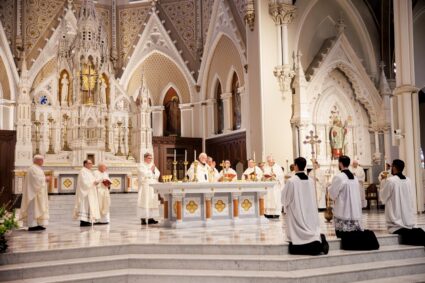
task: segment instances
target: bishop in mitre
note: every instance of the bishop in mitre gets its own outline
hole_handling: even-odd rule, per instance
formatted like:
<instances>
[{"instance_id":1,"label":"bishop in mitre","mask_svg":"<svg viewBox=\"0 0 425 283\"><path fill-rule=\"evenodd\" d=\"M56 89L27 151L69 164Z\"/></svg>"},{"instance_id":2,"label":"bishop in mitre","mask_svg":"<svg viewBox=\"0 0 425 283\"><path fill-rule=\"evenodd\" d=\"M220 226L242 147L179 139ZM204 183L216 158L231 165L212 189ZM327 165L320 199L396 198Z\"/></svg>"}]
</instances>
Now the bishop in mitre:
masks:
<instances>
[{"instance_id":1,"label":"bishop in mitre","mask_svg":"<svg viewBox=\"0 0 425 283\"><path fill-rule=\"evenodd\" d=\"M262 180L263 174L262 170L257 166L256 167L256 163L253 159L249 159L248 162L248 167L244 172L242 176L242 180L255 181L257 181Z\"/></svg>"},{"instance_id":2,"label":"bishop in mitre","mask_svg":"<svg viewBox=\"0 0 425 283\"><path fill-rule=\"evenodd\" d=\"M264 168L263 180L268 181L278 181L271 189L267 191L265 198L265 217L270 218L278 219L281 215L282 205L281 201L282 191L284 183L284 174L281 166L277 164L274 160L272 156L268 156L267 161Z\"/></svg>"},{"instance_id":3,"label":"bishop in mitre","mask_svg":"<svg viewBox=\"0 0 425 283\"><path fill-rule=\"evenodd\" d=\"M357 160L355 160L352 162L352 166L350 170L355 177L356 177L360 185L359 189L360 191L361 198L362 204L362 208L366 207L367 205L366 196L364 187L365 179L365 174L364 170L359 164Z\"/></svg>"},{"instance_id":4,"label":"bishop in mitre","mask_svg":"<svg viewBox=\"0 0 425 283\"><path fill-rule=\"evenodd\" d=\"M197 173L196 171L197 182L209 182L209 176L211 168L210 167L207 163L208 157L206 153L200 153L198 158ZM195 166L193 162L187 172L190 181L193 181L195 178Z\"/></svg>"},{"instance_id":5,"label":"bishop in mitre","mask_svg":"<svg viewBox=\"0 0 425 283\"><path fill-rule=\"evenodd\" d=\"M49 215L48 197L47 182L50 181L50 176L46 177L42 167L44 161L44 157L40 155L35 155L33 159L33 164L28 168L23 187L21 207L20 212L20 219L24 221L24 226L27 226L29 231L35 231L46 230L45 226L48 225Z\"/></svg>"},{"instance_id":6,"label":"bishop in mitre","mask_svg":"<svg viewBox=\"0 0 425 283\"><path fill-rule=\"evenodd\" d=\"M286 213L285 217L286 227L286 234L289 245L289 254L315 255L328 254L329 246L324 235L320 233L320 223L316 200L315 190L312 179L307 176L304 172L306 164L306 158L299 157L294 160L296 174L287 181L282 193L282 203Z\"/></svg>"},{"instance_id":7,"label":"bishop in mitre","mask_svg":"<svg viewBox=\"0 0 425 283\"><path fill-rule=\"evenodd\" d=\"M315 160L313 164L313 169L309 172L308 176L312 179L316 190L317 201L318 207L319 209L323 209L326 208L326 178L325 173L320 167L319 163Z\"/></svg>"},{"instance_id":8,"label":"bishop in mitre","mask_svg":"<svg viewBox=\"0 0 425 283\"><path fill-rule=\"evenodd\" d=\"M94 173L95 177L98 182L97 189L99 204L100 220L95 224L108 224L110 221L110 208L111 202L110 191L110 187L112 183L107 172L107 167L105 163L100 163L97 170Z\"/></svg>"},{"instance_id":9,"label":"bishop in mitre","mask_svg":"<svg viewBox=\"0 0 425 283\"><path fill-rule=\"evenodd\" d=\"M141 225L152 224L156 224L159 222L155 218L159 219L159 208L160 204L158 198L158 194L155 194L154 190L151 184L157 183L160 175L160 172L153 162L153 157L151 153L148 152L144 154L144 161L139 164L138 169L138 192L137 215L141 220Z\"/></svg>"},{"instance_id":10,"label":"bishop in mitre","mask_svg":"<svg viewBox=\"0 0 425 283\"><path fill-rule=\"evenodd\" d=\"M237 172L233 169L231 167L231 163L229 160L225 160L223 169L220 171L219 176L220 174L219 181L237 181Z\"/></svg>"},{"instance_id":11,"label":"bishop in mitre","mask_svg":"<svg viewBox=\"0 0 425 283\"><path fill-rule=\"evenodd\" d=\"M385 214L386 222L389 232L400 236L400 244L425 246L425 232L421 228L417 228L416 224L414 197L415 191L409 178L403 175L403 172L405 165L402 160L397 159L392 162L392 176L387 179L384 183L381 192L380 197L385 206Z\"/></svg>"},{"instance_id":12,"label":"bishop in mitre","mask_svg":"<svg viewBox=\"0 0 425 283\"><path fill-rule=\"evenodd\" d=\"M74 209L73 218L80 221L80 226L90 226L100 219L99 202L98 197L97 186L99 182L92 171L93 164L91 160L84 160L83 164L83 168L80 170L77 181L76 198Z\"/></svg>"}]
</instances>

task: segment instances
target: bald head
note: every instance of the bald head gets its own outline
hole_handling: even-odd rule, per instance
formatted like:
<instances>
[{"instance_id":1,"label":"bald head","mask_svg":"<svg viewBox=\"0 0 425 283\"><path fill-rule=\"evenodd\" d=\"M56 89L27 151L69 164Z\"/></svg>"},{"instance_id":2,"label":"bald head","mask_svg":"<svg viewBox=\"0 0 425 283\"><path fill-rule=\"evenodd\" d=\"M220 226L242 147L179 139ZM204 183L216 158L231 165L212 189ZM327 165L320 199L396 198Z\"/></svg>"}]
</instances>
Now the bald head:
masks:
<instances>
[{"instance_id":1,"label":"bald head","mask_svg":"<svg viewBox=\"0 0 425 283\"><path fill-rule=\"evenodd\" d=\"M44 156L40 155L35 155L33 158L33 163L39 165L37 166L42 166L44 162Z\"/></svg>"},{"instance_id":2,"label":"bald head","mask_svg":"<svg viewBox=\"0 0 425 283\"><path fill-rule=\"evenodd\" d=\"M275 163L274 158L270 155L268 156L267 157L267 162L269 166L273 166Z\"/></svg>"},{"instance_id":3,"label":"bald head","mask_svg":"<svg viewBox=\"0 0 425 283\"><path fill-rule=\"evenodd\" d=\"M103 173L104 172L108 169L107 168L106 164L102 163L101 163L99 164L98 165L98 170Z\"/></svg>"},{"instance_id":4,"label":"bald head","mask_svg":"<svg viewBox=\"0 0 425 283\"><path fill-rule=\"evenodd\" d=\"M208 157L206 153L202 152L203 153L200 153L198 158L201 163L205 164L207 161Z\"/></svg>"},{"instance_id":5,"label":"bald head","mask_svg":"<svg viewBox=\"0 0 425 283\"><path fill-rule=\"evenodd\" d=\"M359 164L357 160L353 160L352 164L353 168L357 168Z\"/></svg>"}]
</instances>

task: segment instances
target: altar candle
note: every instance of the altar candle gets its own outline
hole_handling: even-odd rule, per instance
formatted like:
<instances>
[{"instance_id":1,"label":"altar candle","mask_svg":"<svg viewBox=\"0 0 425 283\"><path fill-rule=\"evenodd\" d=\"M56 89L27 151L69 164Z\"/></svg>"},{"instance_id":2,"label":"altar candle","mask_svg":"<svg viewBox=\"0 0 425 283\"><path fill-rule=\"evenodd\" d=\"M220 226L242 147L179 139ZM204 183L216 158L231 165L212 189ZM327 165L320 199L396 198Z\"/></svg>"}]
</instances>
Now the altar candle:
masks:
<instances>
[{"instance_id":1,"label":"altar candle","mask_svg":"<svg viewBox=\"0 0 425 283\"><path fill-rule=\"evenodd\" d=\"M253 160L256 161L255 152L254 150L253 155Z\"/></svg>"},{"instance_id":2,"label":"altar candle","mask_svg":"<svg viewBox=\"0 0 425 283\"><path fill-rule=\"evenodd\" d=\"M186 163L187 159L187 150L185 150L185 156L184 160Z\"/></svg>"},{"instance_id":3,"label":"altar candle","mask_svg":"<svg viewBox=\"0 0 425 283\"><path fill-rule=\"evenodd\" d=\"M194 160L196 160L197 159L196 154L196 148L194 151Z\"/></svg>"},{"instance_id":4,"label":"altar candle","mask_svg":"<svg viewBox=\"0 0 425 283\"><path fill-rule=\"evenodd\" d=\"M174 149L174 161L176 161L176 149Z\"/></svg>"}]
</instances>

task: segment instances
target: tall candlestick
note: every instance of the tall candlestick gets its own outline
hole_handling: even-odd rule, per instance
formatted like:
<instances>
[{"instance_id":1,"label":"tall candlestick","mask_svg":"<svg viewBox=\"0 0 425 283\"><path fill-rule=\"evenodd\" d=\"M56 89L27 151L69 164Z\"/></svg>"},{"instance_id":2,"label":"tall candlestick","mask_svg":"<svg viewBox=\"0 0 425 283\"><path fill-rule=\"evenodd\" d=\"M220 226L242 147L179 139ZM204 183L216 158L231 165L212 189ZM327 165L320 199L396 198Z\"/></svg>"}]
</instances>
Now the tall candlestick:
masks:
<instances>
[{"instance_id":1,"label":"tall candlestick","mask_svg":"<svg viewBox=\"0 0 425 283\"><path fill-rule=\"evenodd\" d=\"M176 161L176 149L174 149L174 161Z\"/></svg>"},{"instance_id":2,"label":"tall candlestick","mask_svg":"<svg viewBox=\"0 0 425 283\"><path fill-rule=\"evenodd\" d=\"M197 160L196 153L196 148L194 151L194 160Z\"/></svg>"},{"instance_id":3,"label":"tall candlestick","mask_svg":"<svg viewBox=\"0 0 425 283\"><path fill-rule=\"evenodd\" d=\"M253 155L253 160L256 161L255 152L254 150Z\"/></svg>"},{"instance_id":4,"label":"tall candlestick","mask_svg":"<svg viewBox=\"0 0 425 283\"><path fill-rule=\"evenodd\" d=\"M185 150L185 154L184 161L187 162L187 150Z\"/></svg>"}]
</instances>

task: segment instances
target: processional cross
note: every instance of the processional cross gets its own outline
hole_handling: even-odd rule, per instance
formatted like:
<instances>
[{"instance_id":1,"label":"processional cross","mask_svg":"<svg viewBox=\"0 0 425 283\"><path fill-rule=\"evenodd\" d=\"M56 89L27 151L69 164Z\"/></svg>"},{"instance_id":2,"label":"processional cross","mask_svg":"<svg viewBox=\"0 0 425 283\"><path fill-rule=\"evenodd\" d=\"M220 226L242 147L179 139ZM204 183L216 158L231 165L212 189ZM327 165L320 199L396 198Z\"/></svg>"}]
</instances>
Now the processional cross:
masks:
<instances>
[{"instance_id":1,"label":"processional cross","mask_svg":"<svg viewBox=\"0 0 425 283\"><path fill-rule=\"evenodd\" d=\"M316 201L317 201L316 176L316 170L314 169L314 165L316 161L315 150L314 148L316 144L320 144L321 142L317 134L316 136L312 130L311 130L309 136L306 136L306 140L302 143L306 144L310 144L311 148L311 161L313 165L313 172L315 188Z\"/></svg>"}]
</instances>

